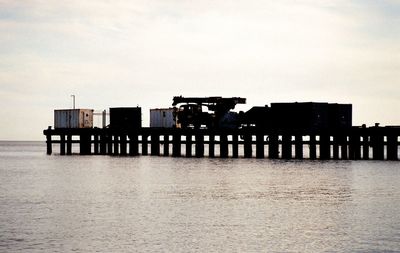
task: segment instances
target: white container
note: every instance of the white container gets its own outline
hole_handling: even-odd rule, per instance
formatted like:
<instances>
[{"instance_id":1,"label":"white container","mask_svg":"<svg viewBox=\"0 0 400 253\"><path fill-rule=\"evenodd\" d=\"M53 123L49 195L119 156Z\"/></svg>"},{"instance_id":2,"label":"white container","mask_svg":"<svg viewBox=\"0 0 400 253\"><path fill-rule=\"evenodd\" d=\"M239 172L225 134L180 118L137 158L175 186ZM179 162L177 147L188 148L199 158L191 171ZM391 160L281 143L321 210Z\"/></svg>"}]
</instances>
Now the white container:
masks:
<instances>
[{"instance_id":1,"label":"white container","mask_svg":"<svg viewBox=\"0 0 400 253\"><path fill-rule=\"evenodd\" d=\"M159 109L150 109L150 127L157 128L174 128L176 123L175 122L174 112L174 108L161 108Z\"/></svg>"},{"instance_id":2,"label":"white container","mask_svg":"<svg viewBox=\"0 0 400 253\"><path fill-rule=\"evenodd\" d=\"M92 128L93 126L93 111L95 110L89 109L63 109L59 110L54 110L54 128Z\"/></svg>"}]
</instances>

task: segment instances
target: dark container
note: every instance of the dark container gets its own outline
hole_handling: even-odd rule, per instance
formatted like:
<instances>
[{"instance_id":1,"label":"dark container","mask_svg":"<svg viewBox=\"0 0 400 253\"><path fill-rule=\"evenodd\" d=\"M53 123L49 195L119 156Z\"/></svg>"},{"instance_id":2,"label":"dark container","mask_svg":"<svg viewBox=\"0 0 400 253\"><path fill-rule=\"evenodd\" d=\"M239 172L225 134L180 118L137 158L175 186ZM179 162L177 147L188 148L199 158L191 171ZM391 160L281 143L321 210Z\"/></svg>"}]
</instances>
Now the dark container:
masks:
<instances>
[{"instance_id":1,"label":"dark container","mask_svg":"<svg viewBox=\"0 0 400 253\"><path fill-rule=\"evenodd\" d=\"M267 105L265 106L255 106L250 109L243 114L242 120L242 124L248 127L255 127L259 129L270 129L271 125L270 109Z\"/></svg>"},{"instance_id":2,"label":"dark container","mask_svg":"<svg viewBox=\"0 0 400 253\"><path fill-rule=\"evenodd\" d=\"M329 104L328 106L329 120L328 118L329 124L329 128L332 129L339 130L349 128L353 127L352 126L352 104Z\"/></svg>"},{"instance_id":3,"label":"dark container","mask_svg":"<svg viewBox=\"0 0 400 253\"><path fill-rule=\"evenodd\" d=\"M295 102L296 103L271 103L271 116L272 126L274 129L291 130L301 130L310 131L323 130L328 128L328 103L303 102L299 103Z\"/></svg>"},{"instance_id":4,"label":"dark container","mask_svg":"<svg viewBox=\"0 0 400 253\"><path fill-rule=\"evenodd\" d=\"M110 129L125 130L133 130L140 129L142 126L141 111L141 107L121 107L117 108L110 108Z\"/></svg>"}]
</instances>

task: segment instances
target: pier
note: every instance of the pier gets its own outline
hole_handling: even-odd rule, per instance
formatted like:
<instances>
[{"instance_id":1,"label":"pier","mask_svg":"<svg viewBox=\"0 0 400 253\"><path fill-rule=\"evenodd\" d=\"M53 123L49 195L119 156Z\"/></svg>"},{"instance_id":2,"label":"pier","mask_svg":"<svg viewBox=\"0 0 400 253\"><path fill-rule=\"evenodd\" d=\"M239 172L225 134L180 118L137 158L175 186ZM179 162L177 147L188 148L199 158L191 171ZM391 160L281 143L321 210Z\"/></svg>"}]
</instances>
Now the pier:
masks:
<instances>
[{"instance_id":1,"label":"pier","mask_svg":"<svg viewBox=\"0 0 400 253\"><path fill-rule=\"evenodd\" d=\"M399 154L398 150L400 131L400 126L386 127L372 126L374 127L353 127L343 130L335 131L261 130L254 128L226 129L191 129L169 128L141 128L130 130L119 130L107 128L64 128L54 129L50 127L42 132L46 135L47 154L52 155L54 146L58 146L60 155L70 155L74 154L87 155L133 156L144 155L182 157L257 158L281 159L360 160L399 160Z\"/></svg>"}]
</instances>

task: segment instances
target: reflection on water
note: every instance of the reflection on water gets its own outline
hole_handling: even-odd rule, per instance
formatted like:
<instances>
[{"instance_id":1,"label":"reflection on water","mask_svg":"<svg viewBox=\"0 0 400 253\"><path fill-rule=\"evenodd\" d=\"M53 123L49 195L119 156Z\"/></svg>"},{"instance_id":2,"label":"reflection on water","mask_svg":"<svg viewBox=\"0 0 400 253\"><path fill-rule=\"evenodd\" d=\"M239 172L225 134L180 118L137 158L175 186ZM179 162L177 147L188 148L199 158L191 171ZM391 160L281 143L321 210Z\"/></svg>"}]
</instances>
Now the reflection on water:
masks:
<instances>
[{"instance_id":1,"label":"reflection on water","mask_svg":"<svg viewBox=\"0 0 400 253\"><path fill-rule=\"evenodd\" d=\"M264 160L252 159L197 159L153 157L119 158L114 157L46 156L43 145L22 143L6 145L0 144L0 252L130 252L134 251L145 252L230 252L234 251L253 252L312 252L316 251L355 252L400 251L400 175L398 162L348 161L333 162Z\"/></svg>"}]
</instances>

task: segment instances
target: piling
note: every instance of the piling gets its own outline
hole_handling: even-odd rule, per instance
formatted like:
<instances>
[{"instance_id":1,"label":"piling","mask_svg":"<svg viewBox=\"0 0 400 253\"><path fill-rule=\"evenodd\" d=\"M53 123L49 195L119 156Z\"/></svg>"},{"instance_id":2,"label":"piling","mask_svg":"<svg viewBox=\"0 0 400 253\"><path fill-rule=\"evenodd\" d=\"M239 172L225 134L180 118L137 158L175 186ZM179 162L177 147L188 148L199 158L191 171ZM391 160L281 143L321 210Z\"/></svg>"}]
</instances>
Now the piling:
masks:
<instances>
[{"instance_id":1,"label":"piling","mask_svg":"<svg viewBox=\"0 0 400 253\"><path fill-rule=\"evenodd\" d=\"M186 133L186 157L192 157L192 136L189 132L187 135Z\"/></svg>"},{"instance_id":2,"label":"piling","mask_svg":"<svg viewBox=\"0 0 400 253\"><path fill-rule=\"evenodd\" d=\"M258 132L256 136L256 158L264 158L264 134L259 132Z\"/></svg>"},{"instance_id":3,"label":"piling","mask_svg":"<svg viewBox=\"0 0 400 253\"><path fill-rule=\"evenodd\" d=\"M204 157L204 135L199 133L197 135L196 133L195 140L196 144L195 145L195 155L197 158Z\"/></svg>"},{"instance_id":4,"label":"piling","mask_svg":"<svg viewBox=\"0 0 400 253\"><path fill-rule=\"evenodd\" d=\"M255 145L255 157L261 159L265 158L265 149L268 148L268 158L275 159L304 159L304 146L309 144L309 159L355 159L369 159L369 150L372 146L372 158L376 160L399 160L398 147L398 138L400 134L400 127L354 127L348 130L329 132L287 131L274 131L251 128L219 130L213 129L160 129L144 128L126 131L106 128L102 129L47 129L43 131L46 139L47 154L52 154L54 144L59 145L60 155L72 155L72 143L78 143L80 155L118 155L125 156L148 155L148 146L150 144L152 156L160 156L162 144L164 148L163 155L170 156L170 144L172 148L172 156L177 157L182 156L181 144L185 143L185 156L205 157L205 144L208 144L208 157L215 157L215 147L219 148L219 157L223 158L228 157L239 158L239 145L243 145L244 158L253 158L253 149ZM309 140L302 137L309 136ZM293 158L293 147L295 152ZM182 140L185 135L185 141Z\"/></svg>"},{"instance_id":5,"label":"piling","mask_svg":"<svg viewBox=\"0 0 400 253\"><path fill-rule=\"evenodd\" d=\"M282 135L282 158L285 159L291 159L292 157L292 144L291 140L292 136L287 134L283 134L285 135Z\"/></svg>"}]
</instances>

